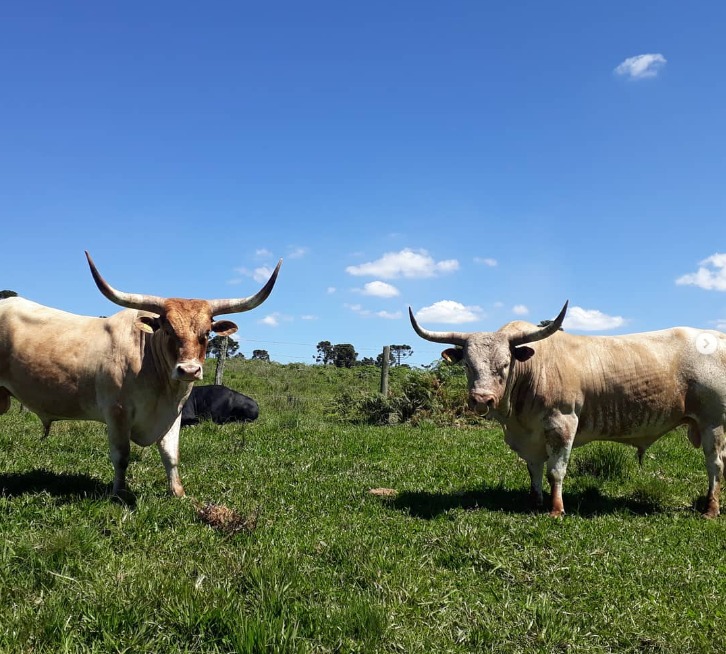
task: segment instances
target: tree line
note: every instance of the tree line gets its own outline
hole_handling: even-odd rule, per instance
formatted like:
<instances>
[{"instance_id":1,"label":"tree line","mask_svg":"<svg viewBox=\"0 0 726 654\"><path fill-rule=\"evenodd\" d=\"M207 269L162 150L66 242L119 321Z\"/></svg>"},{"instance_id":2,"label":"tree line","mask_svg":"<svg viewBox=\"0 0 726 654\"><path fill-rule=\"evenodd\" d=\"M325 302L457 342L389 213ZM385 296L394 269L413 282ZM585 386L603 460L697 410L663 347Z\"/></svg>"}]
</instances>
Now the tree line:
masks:
<instances>
[{"instance_id":1,"label":"tree line","mask_svg":"<svg viewBox=\"0 0 726 654\"><path fill-rule=\"evenodd\" d=\"M359 360L359 355L351 343L333 344L329 341L320 341L316 347L317 354L313 357L316 363L338 367L350 368L359 365L373 365L381 367L383 362L383 353L379 354L376 358L370 357L365 357ZM227 337L216 335L209 340L207 348L207 357L219 358L246 358L239 350L239 342ZM389 365L400 366L414 353L410 345L390 345ZM269 351L262 349L254 349L250 358L252 360L270 361Z\"/></svg>"},{"instance_id":2,"label":"tree line","mask_svg":"<svg viewBox=\"0 0 726 654\"><path fill-rule=\"evenodd\" d=\"M379 354L375 359L371 357L365 357L359 361L358 354L352 344L333 344L329 341L321 341L316 345L317 353L315 359L316 363L341 367L350 368L356 365L374 365L381 367L383 363L383 353ZM390 352L389 365L402 365L404 360L414 354L410 345L390 345Z\"/></svg>"}]
</instances>

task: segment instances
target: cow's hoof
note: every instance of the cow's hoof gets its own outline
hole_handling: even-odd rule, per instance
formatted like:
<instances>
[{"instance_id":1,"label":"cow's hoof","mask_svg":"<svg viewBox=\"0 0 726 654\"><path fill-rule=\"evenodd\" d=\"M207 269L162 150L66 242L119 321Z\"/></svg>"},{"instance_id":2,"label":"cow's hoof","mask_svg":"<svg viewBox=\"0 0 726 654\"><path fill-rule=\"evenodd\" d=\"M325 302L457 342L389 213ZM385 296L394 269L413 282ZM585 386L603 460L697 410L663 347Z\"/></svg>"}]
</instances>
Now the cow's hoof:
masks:
<instances>
[{"instance_id":1,"label":"cow's hoof","mask_svg":"<svg viewBox=\"0 0 726 654\"><path fill-rule=\"evenodd\" d=\"M127 488L122 488L124 489L114 490L112 493L111 497L113 501L126 506L132 507L136 505L136 495Z\"/></svg>"},{"instance_id":2,"label":"cow's hoof","mask_svg":"<svg viewBox=\"0 0 726 654\"><path fill-rule=\"evenodd\" d=\"M565 513L564 509L560 510L556 510L554 509L549 512L549 516L553 518L562 518L565 514Z\"/></svg>"},{"instance_id":3,"label":"cow's hoof","mask_svg":"<svg viewBox=\"0 0 726 654\"><path fill-rule=\"evenodd\" d=\"M169 494L174 497L180 498L184 497L186 493L185 492L184 488L180 485L172 487L169 488Z\"/></svg>"},{"instance_id":4,"label":"cow's hoof","mask_svg":"<svg viewBox=\"0 0 726 654\"><path fill-rule=\"evenodd\" d=\"M715 496L711 496L707 498L704 514L703 512L702 516L707 519L712 519L718 517L720 513L720 503Z\"/></svg>"}]
</instances>

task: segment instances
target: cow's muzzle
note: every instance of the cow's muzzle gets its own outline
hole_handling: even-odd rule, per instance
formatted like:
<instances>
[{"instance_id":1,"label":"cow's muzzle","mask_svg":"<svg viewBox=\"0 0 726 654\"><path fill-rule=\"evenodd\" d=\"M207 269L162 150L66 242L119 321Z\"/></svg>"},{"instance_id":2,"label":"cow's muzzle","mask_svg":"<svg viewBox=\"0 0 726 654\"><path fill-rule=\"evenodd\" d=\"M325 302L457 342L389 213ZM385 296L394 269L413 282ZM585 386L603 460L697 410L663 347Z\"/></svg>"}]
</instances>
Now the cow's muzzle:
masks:
<instances>
[{"instance_id":1,"label":"cow's muzzle","mask_svg":"<svg viewBox=\"0 0 726 654\"><path fill-rule=\"evenodd\" d=\"M201 380L203 375L203 370L202 365L197 362L184 362L177 364L177 365L173 373L173 378L180 381L192 381Z\"/></svg>"},{"instance_id":2,"label":"cow's muzzle","mask_svg":"<svg viewBox=\"0 0 726 654\"><path fill-rule=\"evenodd\" d=\"M492 410L495 408L496 399L493 395L479 392L471 391L468 400L469 408L476 412L478 415L485 416Z\"/></svg>"}]
</instances>

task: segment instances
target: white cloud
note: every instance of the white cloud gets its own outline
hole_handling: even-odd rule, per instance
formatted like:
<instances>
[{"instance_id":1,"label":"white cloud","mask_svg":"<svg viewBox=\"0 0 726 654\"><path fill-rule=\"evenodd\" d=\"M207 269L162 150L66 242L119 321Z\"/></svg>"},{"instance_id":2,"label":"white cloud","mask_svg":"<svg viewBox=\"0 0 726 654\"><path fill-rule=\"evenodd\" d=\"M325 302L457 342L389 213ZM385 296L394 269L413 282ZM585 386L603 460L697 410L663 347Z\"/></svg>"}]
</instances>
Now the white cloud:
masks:
<instances>
[{"instance_id":1,"label":"white cloud","mask_svg":"<svg viewBox=\"0 0 726 654\"><path fill-rule=\"evenodd\" d=\"M337 289L336 288L331 286L326 289L327 294L332 294L336 293Z\"/></svg>"},{"instance_id":2,"label":"white cloud","mask_svg":"<svg viewBox=\"0 0 726 654\"><path fill-rule=\"evenodd\" d=\"M268 249L264 248L260 248L255 251L255 256L261 258L271 257L273 255L272 254Z\"/></svg>"},{"instance_id":3,"label":"white cloud","mask_svg":"<svg viewBox=\"0 0 726 654\"><path fill-rule=\"evenodd\" d=\"M257 283L263 284L266 283L272 274L274 268L267 266L260 266L260 267L250 270L244 267L235 269L235 272L241 275L253 278ZM240 282L240 280L232 280L229 282L235 284Z\"/></svg>"},{"instance_id":4,"label":"white cloud","mask_svg":"<svg viewBox=\"0 0 726 654\"><path fill-rule=\"evenodd\" d=\"M342 306L357 314L362 316L366 316L370 315L370 311L365 309L359 304L347 304L347 303Z\"/></svg>"},{"instance_id":5,"label":"white cloud","mask_svg":"<svg viewBox=\"0 0 726 654\"><path fill-rule=\"evenodd\" d=\"M380 281L373 281L364 285L362 292L365 295L385 298L389 298L399 296L400 294L399 290L395 287L387 283Z\"/></svg>"},{"instance_id":6,"label":"white cloud","mask_svg":"<svg viewBox=\"0 0 726 654\"><path fill-rule=\"evenodd\" d=\"M722 331L726 331L726 318L722 318L724 319L719 319L715 321L714 320L715 328L718 330Z\"/></svg>"},{"instance_id":7,"label":"white cloud","mask_svg":"<svg viewBox=\"0 0 726 654\"><path fill-rule=\"evenodd\" d=\"M530 314L529 313L529 309L524 305L515 305L512 309L513 313L521 316Z\"/></svg>"},{"instance_id":8,"label":"white cloud","mask_svg":"<svg viewBox=\"0 0 726 654\"><path fill-rule=\"evenodd\" d=\"M348 266L345 271L354 276L369 276L380 277L384 279L392 279L401 277L410 278L427 278L457 270L460 264L455 259L436 262L425 250L414 250L406 248L398 252L390 252L385 254L378 260L355 266Z\"/></svg>"},{"instance_id":9,"label":"white cloud","mask_svg":"<svg viewBox=\"0 0 726 654\"><path fill-rule=\"evenodd\" d=\"M682 276L676 280L676 284L681 285L694 285L707 290L713 290L726 291L726 254L722 253L717 253L699 262L699 269L694 273L687 274Z\"/></svg>"},{"instance_id":10,"label":"white cloud","mask_svg":"<svg viewBox=\"0 0 726 654\"><path fill-rule=\"evenodd\" d=\"M491 267L495 267L498 265L498 261L493 258L487 258L475 257L474 260L475 263L485 265Z\"/></svg>"},{"instance_id":11,"label":"white cloud","mask_svg":"<svg viewBox=\"0 0 726 654\"><path fill-rule=\"evenodd\" d=\"M255 269L252 274L253 279L257 282L263 284L267 282L275 269L267 266L262 266Z\"/></svg>"},{"instance_id":12,"label":"white cloud","mask_svg":"<svg viewBox=\"0 0 726 654\"><path fill-rule=\"evenodd\" d=\"M625 319L620 316L609 316L598 310L592 309L588 310L577 306L570 307L564 320L563 327L567 329L587 331L597 331L615 329L625 324Z\"/></svg>"},{"instance_id":13,"label":"white cloud","mask_svg":"<svg viewBox=\"0 0 726 654\"><path fill-rule=\"evenodd\" d=\"M261 325L262 324L273 327L277 327L279 324L279 314L271 314L258 321Z\"/></svg>"},{"instance_id":14,"label":"white cloud","mask_svg":"<svg viewBox=\"0 0 726 654\"><path fill-rule=\"evenodd\" d=\"M366 317L375 316L380 318L392 320L399 319L403 316L401 311L394 312L384 311L373 312L367 309L363 308L363 306L359 304L344 304L343 306L353 312L360 316Z\"/></svg>"},{"instance_id":15,"label":"white cloud","mask_svg":"<svg viewBox=\"0 0 726 654\"><path fill-rule=\"evenodd\" d=\"M305 247L295 247L290 250L287 256L291 259L295 259L300 258L304 256L309 252L309 248Z\"/></svg>"},{"instance_id":16,"label":"white cloud","mask_svg":"<svg viewBox=\"0 0 726 654\"><path fill-rule=\"evenodd\" d=\"M302 315L301 318L303 320L310 321L319 319L318 318L318 316L309 314L305 314L307 315Z\"/></svg>"},{"instance_id":17,"label":"white cloud","mask_svg":"<svg viewBox=\"0 0 726 654\"><path fill-rule=\"evenodd\" d=\"M628 58L623 61L616 67L614 72L619 75L627 77L634 80L655 77L667 62L666 58L661 54L655 53L653 54L643 54Z\"/></svg>"},{"instance_id":18,"label":"white cloud","mask_svg":"<svg viewBox=\"0 0 726 654\"><path fill-rule=\"evenodd\" d=\"M294 318L288 315L282 314L278 312L273 313L268 315L258 321L259 324L263 324L269 326L275 327L279 326L281 322L293 322Z\"/></svg>"},{"instance_id":19,"label":"white cloud","mask_svg":"<svg viewBox=\"0 0 726 654\"><path fill-rule=\"evenodd\" d=\"M423 308L416 313L416 318L422 322L427 323L437 323L458 324L477 321L485 316L479 306L466 306L458 302L448 300L444 300Z\"/></svg>"}]
</instances>

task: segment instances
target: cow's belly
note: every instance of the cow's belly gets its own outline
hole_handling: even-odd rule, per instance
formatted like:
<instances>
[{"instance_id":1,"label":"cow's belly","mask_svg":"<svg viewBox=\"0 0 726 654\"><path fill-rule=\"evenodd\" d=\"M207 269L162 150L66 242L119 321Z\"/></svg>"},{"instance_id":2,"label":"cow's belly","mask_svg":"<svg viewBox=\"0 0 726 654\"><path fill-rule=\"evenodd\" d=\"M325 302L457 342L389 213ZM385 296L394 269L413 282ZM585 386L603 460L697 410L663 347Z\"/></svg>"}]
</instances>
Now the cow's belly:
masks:
<instances>
[{"instance_id":1,"label":"cow's belly","mask_svg":"<svg viewBox=\"0 0 726 654\"><path fill-rule=\"evenodd\" d=\"M37 384L31 389L15 384L5 384L7 388L14 397L29 410L37 415L44 422L63 420L89 420L101 422L105 422L104 417L95 402L95 397L87 393L77 392L69 392L67 387L55 386L47 384Z\"/></svg>"},{"instance_id":2,"label":"cow's belly","mask_svg":"<svg viewBox=\"0 0 726 654\"><path fill-rule=\"evenodd\" d=\"M606 398L599 398L595 401L585 401L578 412L578 425L575 441L576 445L595 440L609 440L623 442L654 440L681 424L685 417L683 401L677 397L667 397L663 394L643 394L636 400L627 392Z\"/></svg>"},{"instance_id":3,"label":"cow's belly","mask_svg":"<svg viewBox=\"0 0 726 654\"><path fill-rule=\"evenodd\" d=\"M683 420L676 420L649 425L645 427L641 425L633 425L629 430L627 427L610 430L606 429L578 429L573 446L577 447L593 441L610 441L633 445L637 447L648 446L664 435L682 424Z\"/></svg>"}]
</instances>

